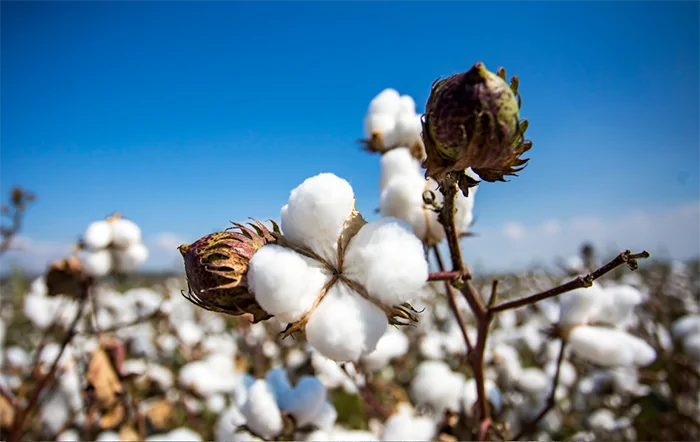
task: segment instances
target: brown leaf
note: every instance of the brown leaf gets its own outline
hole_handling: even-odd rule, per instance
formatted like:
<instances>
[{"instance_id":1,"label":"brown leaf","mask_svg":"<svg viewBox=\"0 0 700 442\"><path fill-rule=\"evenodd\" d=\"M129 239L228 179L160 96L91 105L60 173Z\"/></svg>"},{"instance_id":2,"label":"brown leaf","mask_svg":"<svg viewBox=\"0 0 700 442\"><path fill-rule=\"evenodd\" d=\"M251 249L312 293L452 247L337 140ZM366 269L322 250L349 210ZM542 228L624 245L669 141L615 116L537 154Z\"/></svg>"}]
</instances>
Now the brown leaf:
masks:
<instances>
[{"instance_id":1,"label":"brown leaf","mask_svg":"<svg viewBox=\"0 0 700 442\"><path fill-rule=\"evenodd\" d=\"M119 431L119 437L120 441L124 442L139 441L140 439L139 435L133 427L129 425L123 425Z\"/></svg>"},{"instance_id":2,"label":"brown leaf","mask_svg":"<svg viewBox=\"0 0 700 442\"><path fill-rule=\"evenodd\" d=\"M146 413L147 419L154 428L159 431L168 429L171 423L173 410L173 405L165 399L159 399L152 404Z\"/></svg>"},{"instance_id":3,"label":"brown leaf","mask_svg":"<svg viewBox=\"0 0 700 442\"><path fill-rule=\"evenodd\" d=\"M10 428L14 420L15 411L11 403L4 396L0 396L0 425L4 428Z\"/></svg>"},{"instance_id":4,"label":"brown leaf","mask_svg":"<svg viewBox=\"0 0 700 442\"><path fill-rule=\"evenodd\" d=\"M114 428L122 422L126 416L126 412L124 404L119 403L112 409L108 412L102 415L100 419L99 424L101 429L110 429Z\"/></svg>"},{"instance_id":5,"label":"brown leaf","mask_svg":"<svg viewBox=\"0 0 700 442\"><path fill-rule=\"evenodd\" d=\"M94 395L97 401L97 405L103 409L110 409L116 404L118 397L123 392L123 388L112 364L106 352L101 347L93 353L88 367L87 376L88 384L94 388Z\"/></svg>"}]
</instances>

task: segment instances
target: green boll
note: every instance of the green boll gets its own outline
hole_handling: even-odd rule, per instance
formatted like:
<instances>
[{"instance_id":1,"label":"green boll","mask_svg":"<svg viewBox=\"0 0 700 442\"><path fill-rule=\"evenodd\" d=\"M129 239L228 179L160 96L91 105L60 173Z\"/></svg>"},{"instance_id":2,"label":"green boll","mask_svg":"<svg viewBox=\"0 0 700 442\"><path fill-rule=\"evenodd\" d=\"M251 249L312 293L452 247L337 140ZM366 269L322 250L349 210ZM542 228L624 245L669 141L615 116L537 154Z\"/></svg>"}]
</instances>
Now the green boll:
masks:
<instances>
[{"instance_id":1,"label":"green boll","mask_svg":"<svg viewBox=\"0 0 700 442\"><path fill-rule=\"evenodd\" d=\"M423 121L423 136L427 157L422 166L427 169L426 176L442 182L446 174L455 171L461 172L470 167L482 179L489 182L504 181L505 175L514 175L524 167L528 160L519 157L531 147L532 143L524 139L524 132L527 127L527 120L519 121L520 100L517 92L518 80L515 76L509 86L505 80L505 71L499 69L499 75L488 71L483 63L477 63L468 71L435 82L426 106L426 111Z\"/></svg>"}]
</instances>

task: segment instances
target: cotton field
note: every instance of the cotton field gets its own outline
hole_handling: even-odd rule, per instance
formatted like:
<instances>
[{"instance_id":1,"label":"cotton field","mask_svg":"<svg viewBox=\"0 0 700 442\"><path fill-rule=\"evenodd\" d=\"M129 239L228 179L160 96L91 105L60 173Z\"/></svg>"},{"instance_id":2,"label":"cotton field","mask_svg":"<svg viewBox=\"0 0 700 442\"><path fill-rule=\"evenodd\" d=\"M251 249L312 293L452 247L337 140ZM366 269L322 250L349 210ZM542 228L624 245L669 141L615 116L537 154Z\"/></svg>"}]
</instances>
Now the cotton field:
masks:
<instances>
[{"instance_id":1,"label":"cotton field","mask_svg":"<svg viewBox=\"0 0 700 442\"><path fill-rule=\"evenodd\" d=\"M0 420L3 440L112 441L387 440L505 440L576 441L697 440L700 435L700 266L697 262L657 261L646 251L624 251L606 257L588 247L565 260L558 271L537 270L518 274L472 274L460 251L469 246L480 188L527 171L521 156L533 146L524 136L529 123L520 119L519 79L506 80L505 69L492 74L479 62L464 77L497 94L465 103L447 103L454 78L435 83L425 116L418 113L413 98L388 88L369 102L364 121L364 148L379 161L381 172L377 180L378 217L360 213L352 184L340 175L320 170L292 188L274 223L252 220L179 247L184 261L181 274L143 279L138 272L149 256L137 221L120 212L83 227L73 255L52 264L43 275L27 282L16 275L5 280L0 315ZM466 117L486 107L455 115L455 109L482 105L487 98L497 110L486 123Z\"/></svg>"}]
</instances>

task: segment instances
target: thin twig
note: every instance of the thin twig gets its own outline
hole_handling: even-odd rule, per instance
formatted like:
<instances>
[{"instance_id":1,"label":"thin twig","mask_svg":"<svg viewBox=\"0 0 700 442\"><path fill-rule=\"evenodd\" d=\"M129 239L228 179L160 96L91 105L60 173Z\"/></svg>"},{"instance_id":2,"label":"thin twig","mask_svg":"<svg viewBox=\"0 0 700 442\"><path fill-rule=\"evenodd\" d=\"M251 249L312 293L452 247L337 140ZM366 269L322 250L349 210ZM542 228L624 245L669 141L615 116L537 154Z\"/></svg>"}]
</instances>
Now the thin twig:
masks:
<instances>
[{"instance_id":1,"label":"thin twig","mask_svg":"<svg viewBox=\"0 0 700 442\"><path fill-rule=\"evenodd\" d=\"M31 413L47 383L53 378L58 368L62 356L68 345L76 334L77 327L82 316L89 294L92 280L88 278L83 281L82 294L77 313L64 339L61 344L60 349L47 374L40 379L29 399L26 406L19 408L12 425L8 439L10 441L17 441L22 437L24 422Z\"/></svg>"},{"instance_id":2,"label":"thin twig","mask_svg":"<svg viewBox=\"0 0 700 442\"><path fill-rule=\"evenodd\" d=\"M428 281L452 281L457 279L461 276L461 272L449 272L442 270L439 272L433 272L429 273L428 277Z\"/></svg>"},{"instance_id":3,"label":"thin twig","mask_svg":"<svg viewBox=\"0 0 700 442\"><path fill-rule=\"evenodd\" d=\"M646 251L636 254L632 254L630 250L623 251L614 259L602 267L585 276L580 276L564 284L546 291L515 300L502 303L495 306L489 310L493 313L518 308L526 305L533 304L542 300L556 296L579 288L590 287L594 281L618 267L626 263L632 270L636 269L638 259L650 258L650 254Z\"/></svg>"},{"instance_id":4,"label":"thin twig","mask_svg":"<svg viewBox=\"0 0 700 442\"><path fill-rule=\"evenodd\" d=\"M448 300L454 313L467 347L467 356L474 350L471 342L465 322L457 305L455 289L454 288L449 281L445 280L445 286L448 296ZM444 269L444 265L437 246L433 246L432 248L442 274Z\"/></svg>"},{"instance_id":5,"label":"thin twig","mask_svg":"<svg viewBox=\"0 0 700 442\"><path fill-rule=\"evenodd\" d=\"M546 415L556 404L556 392L558 387L561 367L564 358L566 343L563 339L560 346L560 350L558 355L556 369L552 383L550 393L546 401L545 406L535 418L523 427L519 433L513 438L514 441L530 434L537 426Z\"/></svg>"},{"instance_id":6,"label":"thin twig","mask_svg":"<svg viewBox=\"0 0 700 442\"><path fill-rule=\"evenodd\" d=\"M357 383L354 378L350 374L347 369L345 363L337 363L346 375L353 383L363 398L374 410L381 419L385 422L392 414L384 408L366 383L362 388Z\"/></svg>"}]
</instances>

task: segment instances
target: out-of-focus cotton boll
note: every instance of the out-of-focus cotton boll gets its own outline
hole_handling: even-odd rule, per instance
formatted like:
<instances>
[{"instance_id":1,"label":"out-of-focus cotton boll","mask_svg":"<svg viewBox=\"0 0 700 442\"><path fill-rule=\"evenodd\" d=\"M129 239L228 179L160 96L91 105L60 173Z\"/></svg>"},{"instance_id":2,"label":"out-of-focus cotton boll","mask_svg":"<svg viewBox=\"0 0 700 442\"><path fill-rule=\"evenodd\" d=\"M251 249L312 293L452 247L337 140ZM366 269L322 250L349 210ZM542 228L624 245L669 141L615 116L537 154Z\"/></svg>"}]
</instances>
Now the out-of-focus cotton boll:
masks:
<instances>
[{"instance_id":1,"label":"out-of-focus cotton boll","mask_svg":"<svg viewBox=\"0 0 700 442\"><path fill-rule=\"evenodd\" d=\"M140 243L142 238L141 230L138 225L131 220L123 218L115 219L110 222L112 231L112 240L114 245L121 248L126 248L134 244Z\"/></svg>"},{"instance_id":2,"label":"out-of-focus cotton boll","mask_svg":"<svg viewBox=\"0 0 700 442\"><path fill-rule=\"evenodd\" d=\"M397 110L397 115L412 115L416 114L416 105L415 100L411 96L407 95L401 95L399 101L399 106Z\"/></svg>"},{"instance_id":3,"label":"out-of-focus cotton boll","mask_svg":"<svg viewBox=\"0 0 700 442\"><path fill-rule=\"evenodd\" d=\"M343 370L336 361L330 359L314 349L311 350L311 362L315 372L316 376L323 384L328 389L333 389L341 387L349 394L357 394L357 388L354 383Z\"/></svg>"},{"instance_id":4,"label":"out-of-focus cotton boll","mask_svg":"<svg viewBox=\"0 0 700 442\"><path fill-rule=\"evenodd\" d=\"M126 273L130 273L135 271L147 261L149 255L148 248L142 243L137 243L129 246L124 250L115 250L115 267L121 272Z\"/></svg>"},{"instance_id":5,"label":"out-of-focus cotton boll","mask_svg":"<svg viewBox=\"0 0 700 442\"><path fill-rule=\"evenodd\" d=\"M422 441L433 440L437 432L437 427L435 422L429 418L420 416L413 416L412 413L403 412L392 415L386 422L382 434L381 440L386 441Z\"/></svg>"},{"instance_id":6,"label":"out-of-focus cotton boll","mask_svg":"<svg viewBox=\"0 0 700 442\"><path fill-rule=\"evenodd\" d=\"M184 427L180 427L172 430L170 432L158 435L152 435L145 439L147 442L164 441L170 441L174 442L179 441L195 442L203 440L199 434L192 430L188 428ZM111 441L115 440L119 440L118 435L116 439L107 439Z\"/></svg>"},{"instance_id":7,"label":"out-of-focus cotton boll","mask_svg":"<svg viewBox=\"0 0 700 442\"><path fill-rule=\"evenodd\" d=\"M383 147L390 147L398 144L398 133L396 129L396 119L394 115L386 114L369 114L365 116L364 125L364 129L366 138L371 139L375 135L380 135L382 140Z\"/></svg>"},{"instance_id":8,"label":"out-of-focus cotton boll","mask_svg":"<svg viewBox=\"0 0 700 442\"><path fill-rule=\"evenodd\" d=\"M511 346L504 344L500 344L493 348L493 361L496 367L498 373L502 379L507 385L518 380L522 370L520 358L518 352Z\"/></svg>"},{"instance_id":9,"label":"out-of-focus cotton boll","mask_svg":"<svg viewBox=\"0 0 700 442\"><path fill-rule=\"evenodd\" d=\"M522 370L517 381L518 388L528 394L539 398L545 396L549 393L550 381L549 377L541 370L533 367L529 367Z\"/></svg>"},{"instance_id":10,"label":"out-of-focus cotton boll","mask_svg":"<svg viewBox=\"0 0 700 442\"><path fill-rule=\"evenodd\" d=\"M79 434L76 430L70 429L63 432L59 435L58 435L56 440L59 442L79 442L81 439Z\"/></svg>"},{"instance_id":11,"label":"out-of-focus cotton boll","mask_svg":"<svg viewBox=\"0 0 700 442\"><path fill-rule=\"evenodd\" d=\"M209 396L206 400L206 404L207 408L217 414L222 412L226 406L226 401L225 397L221 394L216 394Z\"/></svg>"},{"instance_id":12,"label":"out-of-focus cotton boll","mask_svg":"<svg viewBox=\"0 0 700 442\"><path fill-rule=\"evenodd\" d=\"M312 419L309 423L322 430L330 430L336 422L337 418L337 412L334 406L330 402L326 401L322 405L320 409Z\"/></svg>"},{"instance_id":13,"label":"out-of-focus cotton boll","mask_svg":"<svg viewBox=\"0 0 700 442\"><path fill-rule=\"evenodd\" d=\"M385 114L394 115L400 112L402 108L408 104L394 88L386 88L371 100L368 109L368 114ZM415 110L415 102L413 106Z\"/></svg>"},{"instance_id":14,"label":"out-of-focus cotton boll","mask_svg":"<svg viewBox=\"0 0 700 442\"><path fill-rule=\"evenodd\" d=\"M114 431L103 431L96 436L95 442L114 442L120 440L118 433ZM165 435L159 438L152 439L155 435L146 439L147 441L152 440L165 441L170 439Z\"/></svg>"},{"instance_id":15,"label":"out-of-focus cotton boll","mask_svg":"<svg viewBox=\"0 0 700 442\"><path fill-rule=\"evenodd\" d=\"M256 434L266 439L270 439L281 433L283 429L283 423L279 407L271 390L264 380L256 380L249 389L247 401L243 406L241 410L246 419L246 425Z\"/></svg>"},{"instance_id":16,"label":"out-of-focus cotton boll","mask_svg":"<svg viewBox=\"0 0 700 442\"><path fill-rule=\"evenodd\" d=\"M374 372L387 366L390 360L404 355L408 350L409 344L408 337L402 331L395 327L389 327L377 344L375 351L363 357L362 360L366 367Z\"/></svg>"},{"instance_id":17,"label":"out-of-focus cotton boll","mask_svg":"<svg viewBox=\"0 0 700 442\"><path fill-rule=\"evenodd\" d=\"M465 380L464 375L452 372L448 365L441 361L423 361L416 369L416 373L411 383L410 392L415 404L419 406L426 405L433 409L437 413L442 413L446 410L450 410L456 412L460 411L460 402L462 398Z\"/></svg>"},{"instance_id":18,"label":"out-of-focus cotton boll","mask_svg":"<svg viewBox=\"0 0 700 442\"><path fill-rule=\"evenodd\" d=\"M101 220L92 223L88 226L83 235L82 240L85 246L89 249L94 251L105 248L113 241L113 232L112 227L109 222L105 220Z\"/></svg>"},{"instance_id":19,"label":"out-of-focus cotton boll","mask_svg":"<svg viewBox=\"0 0 700 442\"><path fill-rule=\"evenodd\" d=\"M577 374L575 367L568 360L563 360L560 367L559 374L559 384L568 387L572 386L576 380ZM553 361L548 363L545 369L546 374L552 379L555 375L557 366L557 361Z\"/></svg>"},{"instance_id":20,"label":"out-of-focus cotton boll","mask_svg":"<svg viewBox=\"0 0 700 442\"><path fill-rule=\"evenodd\" d=\"M270 244L259 249L250 260L247 278L249 288L262 308L281 322L286 323L297 322L312 307L319 293L329 279L330 275L320 263L281 246Z\"/></svg>"},{"instance_id":21,"label":"out-of-focus cotton boll","mask_svg":"<svg viewBox=\"0 0 700 442\"><path fill-rule=\"evenodd\" d=\"M599 310L606 295L604 291L599 285L594 282L592 286L587 288L580 288L564 294L560 295L560 314L559 323L564 326L570 326L578 324L586 324L593 318L599 317Z\"/></svg>"},{"instance_id":22,"label":"out-of-focus cotton boll","mask_svg":"<svg viewBox=\"0 0 700 442\"><path fill-rule=\"evenodd\" d=\"M389 151L382 155L380 161L380 193L388 185L390 181L399 176L420 177L424 183L425 181L419 161L412 156L409 149L405 147L401 147Z\"/></svg>"},{"instance_id":23,"label":"out-of-focus cotton boll","mask_svg":"<svg viewBox=\"0 0 700 442\"><path fill-rule=\"evenodd\" d=\"M407 224L395 218L383 218L365 225L350 242L345 258L345 275L364 286L372 297L387 305L398 305L406 301L406 296L414 296L418 293L411 293L424 285L428 278L428 266L421 241L414 235Z\"/></svg>"},{"instance_id":24,"label":"out-of-focus cotton boll","mask_svg":"<svg viewBox=\"0 0 700 442\"><path fill-rule=\"evenodd\" d=\"M622 330L604 327L582 325L576 327L570 332L568 340L572 352L585 359L602 366L646 366L655 360L657 354L652 347L641 339Z\"/></svg>"},{"instance_id":25,"label":"out-of-focus cotton boll","mask_svg":"<svg viewBox=\"0 0 700 442\"><path fill-rule=\"evenodd\" d=\"M400 114L396 120L396 130L397 144L401 146L412 146L416 143L420 143L422 139L421 137L422 127L421 116L414 113L408 113L404 114Z\"/></svg>"},{"instance_id":26,"label":"out-of-focus cotton boll","mask_svg":"<svg viewBox=\"0 0 700 442\"><path fill-rule=\"evenodd\" d=\"M326 399L326 390L322 383L314 377L308 376L303 376L292 390L288 391L281 399L278 403L281 410L289 413L294 416L298 425L302 427L312 422L315 417L322 412Z\"/></svg>"},{"instance_id":27,"label":"out-of-focus cotton boll","mask_svg":"<svg viewBox=\"0 0 700 442\"><path fill-rule=\"evenodd\" d=\"M108 249L102 249L104 250L91 251L81 254L81 263L84 271L89 275L97 278L106 276L112 269L113 262L112 255Z\"/></svg>"},{"instance_id":28,"label":"out-of-focus cotton boll","mask_svg":"<svg viewBox=\"0 0 700 442\"><path fill-rule=\"evenodd\" d=\"M473 220L473 211L476 193L479 186L476 186L469 189L469 196L466 197L459 191L455 200L455 224L460 232L467 232ZM430 188L434 193L438 194L437 185L432 179L434 189Z\"/></svg>"},{"instance_id":29,"label":"out-of-focus cotton boll","mask_svg":"<svg viewBox=\"0 0 700 442\"><path fill-rule=\"evenodd\" d=\"M598 409L588 416L586 420L587 425L590 429L598 431L611 431L615 429L616 418L613 412L607 409Z\"/></svg>"},{"instance_id":30,"label":"out-of-focus cotton boll","mask_svg":"<svg viewBox=\"0 0 700 442\"><path fill-rule=\"evenodd\" d=\"M239 381L239 377L235 370L232 357L227 355L213 354L202 360L190 362L183 366L179 374L180 382L184 385L190 386L203 395L210 395L216 393L228 393L233 392Z\"/></svg>"},{"instance_id":31,"label":"out-of-focus cotton boll","mask_svg":"<svg viewBox=\"0 0 700 442\"><path fill-rule=\"evenodd\" d=\"M354 292L343 283L339 281L330 289L310 318L306 326L306 335L308 342L326 356L338 361L356 361L362 356L375 350L378 341L384 333L388 325L387 319L383 311Z\"/></svg>"},{"instance_id":32,"label":"out-of-focus cotton boll","mask_svg":"<svg viewBox=\"0 0 700 442\"><path fill-rule=\"evenodd\" d=\"M687 315L680 318L673 323L671 329L671 333L675 339L681 340L690 335L696 335L700 334L700 315Z\"/></svg>"},{"instance_id":33,"label":"out-of-focus cotton boll","mask_svg":"<svg viewBox=\"0 0 700 442\"><path fill-rule=\"evenodd\" d=\"M686 354L696 360L700 360L700 334L692 334L685 337L683 341L683 349Z\"/></svg>"},{"instance_id":34,"label":"out-of-focus cotton boll","mask_svg":"<svg viewBox=\"0 0 700 442\"><path fill-rule=\"evenodd\" d=\"M245 425L245 418L237 406L233 405L220 414L215 425L214 434L214 440L218 442L224 442L234 440L235 435L239 426Z\"/></svg>"},{"instance_id":35,"label":"out-of-focus cotton boll","mask_svg":"<svg viewBox=\"0 0 700 442\"><path fill-rule=\"evenodd\" d=\"M431 331L422 337L419 345L419 349L422 356L427 359L441 359L444 357L444 353L442 336L439 332Z\"/></svg>"},{"instance_id":36,"label":"out-of-focus cotton boll","mask_svg":"<svg viewBox=\"0 0 700 442\"><path fill-rule=\"evenodd\" d=\"M384 217L394 217L402 220L410 224L416 236L432 246L443 240L445 236L444 229L437 221L437 213L426 207L423 198L424 191L428 190L428 183L422 176L412 176L407 174L395 177L386 185L380 196L380 214Z\"/></svg>"},{"instance_id":37,"label":"out-of-focus cotton boll","mask_svg":"<svg viewBox=\"0 0 700 442\"><path fill-rule=\"evenodd\" d=\"M291 192L288 203L281 209L281 227L286 238L295 243L302 244L331 263L337 263L337 244L344 225L354 206L355 197L351 186L347 181L331 173L323 173L307 179Z\"/></svg>"},{"instance_id":38,"label":"out-of-focus cotton boll","mask_svg":"<svg viewBox=\"0 0 700 442\"><path fill-rule=\"evenodd\" d=\"M601 306L597 313L591 319L597 322L616 326L623 325L629 321L635 307L643 302L644 296L641 291L633 287L626 285L615 285L604 288L604 295L599 299Z\"/></svg>"},{"instance_id":39,"label":"out-of-focus cotton boll","mask_svg":"<svg viewBox=\"0 0 700 442\"><path fill-rule=\"evenodd\" d=\"M478 397L476 381L475 379L470 379L465 383L462 401L462 406L464 411L468 416L472 416L473 406L477 403ZM485 379L485 389L488 400L496 412L499 412L502 406L502 398L501 393L496 384L490 379Z\"/></svg>"}]
</instances>

